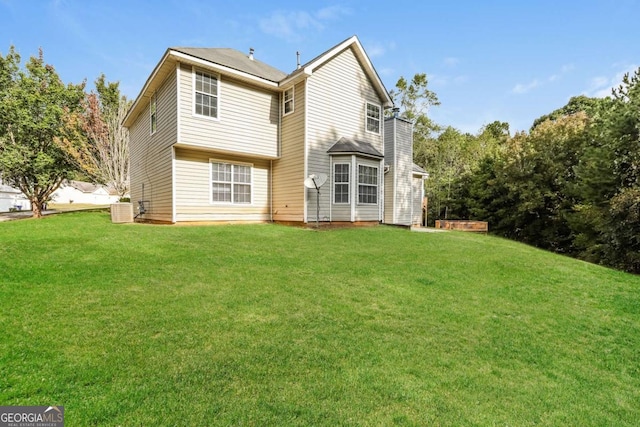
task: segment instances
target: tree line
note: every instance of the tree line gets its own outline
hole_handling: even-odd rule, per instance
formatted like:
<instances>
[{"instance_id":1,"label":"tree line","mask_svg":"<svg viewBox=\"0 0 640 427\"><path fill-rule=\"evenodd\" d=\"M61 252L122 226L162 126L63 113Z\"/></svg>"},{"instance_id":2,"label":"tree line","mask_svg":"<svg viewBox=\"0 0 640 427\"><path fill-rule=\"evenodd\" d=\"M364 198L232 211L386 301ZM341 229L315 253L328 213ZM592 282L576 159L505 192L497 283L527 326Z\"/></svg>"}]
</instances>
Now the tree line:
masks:
<instances>
[{"instance_id":1,"label":"tree line","mask_svg":"<svg viewBox=\"0 0 640 427\"><path fill-rule=\"evenodd\" d=\"M428 220L431 225L435 219L472 219L488 221L492 233L514 239L549 250L636 273L640 271L640 74L640 69L626 76L608 98L573 97L566 105L535 120L530 130L511 135L508 123L497 121L486 125L475 134L463 133L454 128L438 125L429 118L429 109L440 104L436 94L428 89L427 74L417 74L409 81L401 76L391 94L402 115L414 123L414 161L430 173L425 185L428 201ZM118 82L107 82L103 74L95 80L95 89L86 92L86 83L64 84L52 66L44 62L42 51L23 65L13 45L5 56L0 54L0 176L4 182L21 190L29 199L36 217L41 216L41 208L65 179L83 179L112 186L122 196L129 191L128 133L121 123L131 102L120 94Z\"/></svg>"},{"instance_id":2,"label":"tree line","mask_svg":"<svg viewBox=\"0 0 640 427\"><path fill-rule=\"evenodd\" d=\"M129 190L129 135L121 123L131 102L119 93L119 82L107 82L104 74L95 79L95 89L86 93L86 81L79 84L64 84L52 65L45 63L42 50L23 65L15 47L11 46L6 56L0 55L0 177L3 182L21 190L31 202L34 217L41 217L42 208L50 199L54 191L67 179L79 179L112 186L122 198Z\"/></svg>"},{"instance_id":3,"label":"tree line","mask_svg":"<svg viewBox=\"0 0 640 427\"><path fill-rule=\"evenodd\" d=\"M467 219L488 221L492 233L566 255L640 274L640 68L635 73L625 75L618 87L607 98L574 97L566 105L535 120L529 131L510 134L509 123L496 121L485 126L476 134L463 133L451 127L443 127L430 122L428 132L414 134L414 160L431 174L425 184L428 200L428 216L430 225L436 219ZM435 93L425 97L420 94L428 93L426 76L419 75L409 84L402 78L393 93L395 102L403 106L405 116L414 119L423 113L414 105L435 106ZM401 100L414 97L413 104Z\"/></svg>"}]
</instances>

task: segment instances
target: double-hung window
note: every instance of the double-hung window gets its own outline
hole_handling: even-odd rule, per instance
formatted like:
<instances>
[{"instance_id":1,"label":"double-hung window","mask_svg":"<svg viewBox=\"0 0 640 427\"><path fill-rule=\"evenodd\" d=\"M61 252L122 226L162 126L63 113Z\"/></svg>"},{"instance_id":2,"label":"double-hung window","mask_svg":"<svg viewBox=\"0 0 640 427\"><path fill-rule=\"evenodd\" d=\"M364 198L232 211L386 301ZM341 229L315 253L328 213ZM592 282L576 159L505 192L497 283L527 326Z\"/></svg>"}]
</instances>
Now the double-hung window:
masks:
<instances>
[{"instance_id":1,"label":"double-hung window","mask_svg":"<svg viewBox=\"0 0 640 427\"><path fill-rule=\"evenodd\" d=\"M150 104L150 134L154 134L156 132L157 128L157 95L155 92L152 96Z\"/></svg>"},{"instance_id":2,"label":"double-hung window","mask_svg":"<svg viewBox=\"0 0 640 427\"><path fill-rule=\"evenodd\" d=\"M250 204L252 195L252 167L249 165L211 161L211 175L212 189L211 197L212 203Z\"/></svg>"},{"instance_id":3,"label":"double-hung window","mask_svg":"<svg viewBox=\"0 0 640 427\"><path fill-rule=\"evenodd\" d=\"M294 110L294 87L290 87L292 88L285 90L283 97L283 108L284 114L282 115L286 115L293 112Z\"/></svg>"},{"instance_id":4,"label":"double-hung window","mask_svg":"<svg viewBox=\"0 0 640 427\"><path fill-rule=\"evenodd\" d=\"M194 113L197 115L214 118L218 118L218 78L214 75L199 71L195 71L194 74Z\"/></svg>"},{"instance_id":5,"label":"double-hung window","mask_svg":"<svg viewBox=\"0 0 640 427\"><path fill-rule=\"evenodd\" d=\"M364 165L358 165L358 203L363 204L377 204L378 186L378 168Z\"/></svg>"},{"instance_id":6,"label":"double-hung window","mask_svg":"<svg viewBox=\"0 0 640 427\"><path fill-rule=\"evenodd\" d=\"M380 134L381 111L381 107L378 105L366 102L366 130L370 132Z\"/></svg>"},{"instance_id":7,"label":"double-hung window","mask_svg":"<svg viewBox=\"0 0 640 427\"><path fill-rule=\"evenodd\" d=\"M350 165L347 163L335 163L334 166L334 204L349 204L350 169Z\"/></svg>"}]
</instances>

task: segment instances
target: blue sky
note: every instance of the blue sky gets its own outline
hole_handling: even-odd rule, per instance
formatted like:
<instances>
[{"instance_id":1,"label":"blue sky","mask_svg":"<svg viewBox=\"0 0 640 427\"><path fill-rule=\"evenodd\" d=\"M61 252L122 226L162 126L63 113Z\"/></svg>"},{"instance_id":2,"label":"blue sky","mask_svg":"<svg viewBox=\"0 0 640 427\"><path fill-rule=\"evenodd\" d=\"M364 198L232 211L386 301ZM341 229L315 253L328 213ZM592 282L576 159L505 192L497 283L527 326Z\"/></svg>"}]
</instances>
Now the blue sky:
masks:
<instances>
[{"instance_id":1,"label":"blue sky","mask_svg":"<svg viewBox=\"0 0 640 427\"><path fill-rule=\"evenodd\" d=\"M482 125L498 120L510 122L512 131L528 129L536 118L564 105L572 95L605 96L618 84L624 72L640 67L640 0L618 0L440 1L279 1L158 0L154 1L28 0L0 0L0 51L4 56L13 43L25 60L43 48L46 61L54 66L65 83L78 83L86 79L90 88L99 73L104 73L109 81L119 81L123 93L131 98L135 97L166 49L173 46L206 47L230 47L244 52L253 46L257 58L286 72L292 71L296 64L296 51L300 51L303 63L354 34L358 36L387 88L392 90L399 76L411 77L418 72L427 72L430 87L439 97L441 104L429 113L438 124L453 126L466 132L476 133Z\"/></svg>"}]
</instances>

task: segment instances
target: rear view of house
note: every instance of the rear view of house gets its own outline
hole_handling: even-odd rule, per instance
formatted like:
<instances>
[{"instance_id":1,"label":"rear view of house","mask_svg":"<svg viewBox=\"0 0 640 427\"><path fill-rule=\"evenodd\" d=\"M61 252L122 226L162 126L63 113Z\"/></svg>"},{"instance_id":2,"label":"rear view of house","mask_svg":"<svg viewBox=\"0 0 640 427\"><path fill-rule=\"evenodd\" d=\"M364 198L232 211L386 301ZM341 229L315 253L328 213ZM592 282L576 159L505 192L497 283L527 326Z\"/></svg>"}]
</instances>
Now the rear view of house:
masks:
<instances>
[{"instance_id":1,"label":"rear view of house","mask_svg":"<svg viewBox=\"0 0 640 427\"><path fill-rule=\"evenodd\" d=\"M311 222L381 222L408 225L412 224L416 202L421 206L423 171L418 171L419 184L412 183L415 173L412 157L411 124L398 118L384 119L384 111L392 106L391 99L358 39L355 35L287 74L258 60L252 48L247 54L232 49L210 48L169 48L150 76L125 119L130 132L131 172L131 200L137 207L135 214L138 219L173 223L187 221L272 221L306 223ZM328 177L320 192L304 187L304 180L311 175Z\"/></svg>"}]
</instances>

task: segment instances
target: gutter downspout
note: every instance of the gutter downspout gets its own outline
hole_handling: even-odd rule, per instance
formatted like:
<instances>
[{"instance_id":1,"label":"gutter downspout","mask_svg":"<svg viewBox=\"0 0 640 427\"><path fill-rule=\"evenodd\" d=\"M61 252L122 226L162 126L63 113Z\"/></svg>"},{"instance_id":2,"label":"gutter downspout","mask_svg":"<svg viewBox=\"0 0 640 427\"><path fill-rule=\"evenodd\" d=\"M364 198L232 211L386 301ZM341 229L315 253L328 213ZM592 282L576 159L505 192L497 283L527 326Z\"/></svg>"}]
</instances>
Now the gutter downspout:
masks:
<instances>
[{"instance_id":1,"label":"gutter downspout","mask_svg":"<svg viewBox=\"0 0 640 427\"><path fill-rule=\"evenodd\" d=\"M181 133L181 122L180 118L181 114L180 106L181 96L180 86L181 72L181 64L178 60L176 63L176 142L180 143ZM176 195L176 151L175 146L172 146L172 172L172 223L176 223L177 218Z\"/></svg>"},{"instance_id":2,"label":"gutter downspout","mask_svg":"<svg viewBox=\"0 0 640 427\"><path fill-rule=\"evenodd\" d=\"M304 124L304 174L302 178L302 183L308 175L308 112L309 108L308 77L305 80L305 101ZM308 200L308 193L307 189L303 185L304 191L304 200L303 219L303 223L306 224L307 222Z\"/></svg>"}]
</instances>

